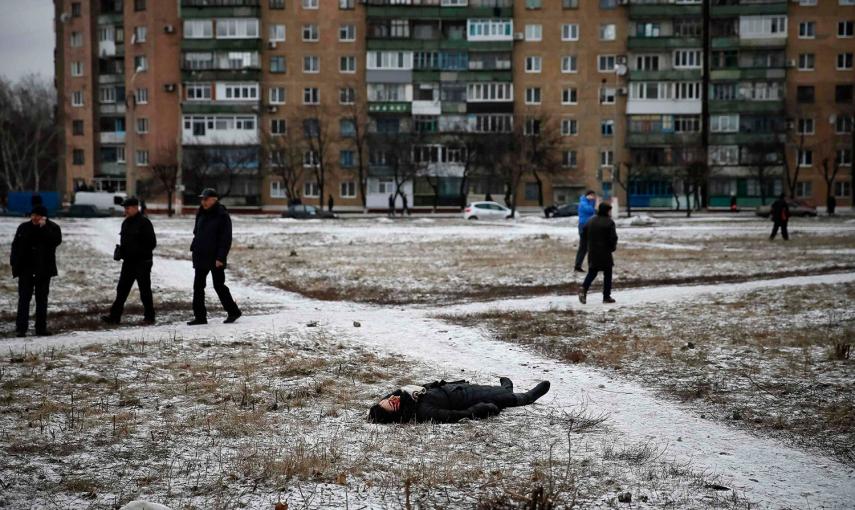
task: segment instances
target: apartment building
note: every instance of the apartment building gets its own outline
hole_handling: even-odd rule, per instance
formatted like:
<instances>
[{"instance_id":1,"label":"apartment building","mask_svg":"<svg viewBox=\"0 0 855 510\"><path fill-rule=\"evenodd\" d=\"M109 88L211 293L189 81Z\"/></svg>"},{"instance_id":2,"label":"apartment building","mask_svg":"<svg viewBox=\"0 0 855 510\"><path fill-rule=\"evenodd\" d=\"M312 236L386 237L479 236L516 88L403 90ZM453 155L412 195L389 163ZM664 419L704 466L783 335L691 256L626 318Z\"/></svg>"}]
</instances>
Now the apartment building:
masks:
<instances>
[{"instance_id":1,"label":"apartment building","mask_svg":"<svg viewBox=\"0 0 855 510\"><path fill-rule=\"evenodd\" d=\"M106 0L90 1L57 0L57 83L62 129L60 187L69 193L82 186L138 192L157 204L160 193L154 169L171 165L180 167L183 204L193 205L202 187L217 187L231 207L276 210L294 200L346 209L386 209L390 194L416 208L455 207L463 200L510 197L500 165L489 157L510 135L541 136L554 154L537 170L523 173L513 194L521 207L573 202L588 187L640 207L672 207L686 180L686 168L707 162L703 196L711 206L727 206L734 196L740 205L751 206L788 188L823 205L827 181L842 206L851 203L853 86L852 0L753 1L741 0L629 0Z\"/></svg>"}]
</instances>

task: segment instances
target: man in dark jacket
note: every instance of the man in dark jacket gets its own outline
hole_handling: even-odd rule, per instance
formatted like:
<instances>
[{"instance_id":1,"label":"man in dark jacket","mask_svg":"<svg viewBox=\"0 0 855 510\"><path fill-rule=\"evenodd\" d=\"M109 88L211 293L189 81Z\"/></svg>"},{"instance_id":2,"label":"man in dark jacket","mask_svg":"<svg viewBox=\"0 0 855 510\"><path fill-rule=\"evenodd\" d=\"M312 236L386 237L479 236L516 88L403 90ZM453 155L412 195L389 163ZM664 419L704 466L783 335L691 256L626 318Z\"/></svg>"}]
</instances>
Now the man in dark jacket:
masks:
<instances>
[{"instance_id":1,"label":"man in dark jacket","mask_svg":"<svg viewBox=\"0 0 855 510\"><path fill-rule=\"evenodd\" d=\"M611 205L606 203L601 203L597 212L597 216L588 221L583 231L583 235L588 245L588 263L589 269L579 293L579 299L582 304L586 304L587 293L598 272L602 271L604 279L603 292L603 303L612 303L616 302L611 297L612 273L614 262L612 254L616 249L618 240L615 223L610 217Z\"/></svg>"},{"instance_id":2,"label":"man in dark jacket","mask_svg":"<svg viewBox=\"0 0 855 510\"><path fill-rule=\"evenodd\" d=\"M369 420L378 423L398 423L414 421L422 422L431 421L443 423L451 423L466 419L479 419L498 414L504 408L531 404L548 392L550 385L549 381L543 381L526 393L514 393L513 384L510 379L502 377L499 386L476 385L463 381L448 382L440 381L421 386L417 385L405 386L386 396L369 410Z\"/></svg>"},{"instance_id":3,"label":"man in dark jacket","mask_svg":"<svg viewBox=\"0 0 855 510\"><path fill-rule=\"evenodd\" d=\"M17 230L12 245L10 260L13 277L18 278L18 306L16 328L18 337L25 337L29 323L30 303L35 290L36 306L35 330L37 336L49 336L46 325L47 317L47 308L50 280L54 276L58 276L55 252L62 239L60 226L48 219L48 210L42 205L35 205L32 210L30 220L20 225Z\"/></svg>"},{"instance_id":4,"label":"man in dark jacket","mask_svg":"<svg viewBox=\"0 0 855 510\"><path fill-rule=\"evenodd\" d=\"M773 222L773 228L770 236L770 240L774 240L777 234L779 228L780 228L783 239L788 240L789 239L787 226L790 214L789 208L784 194L781 194L777 200L771 205L771 218Z\"/></svg>"},{"instance_id":5,"label":"man in dark jacket","mask_svg":"<svg viewBox=\"0 0 855 510\"><path fill-rule=\"evenodd\" d=\"M119 324L126 300L135 281L137 282L141 300L144 308L144 316L143 323L149 325L155 323L155 314L154 310L150 276L152 267L153 251L156 246L156 236L151 221L140 211L140 203L138 199L132 197L126 199L123 203L125 218L121 226L119 250L122 262L121 272L117 286L116 297L108 315L102 316L102 321L111 324Z\"/></svg>"},{"instance_id":6,"label":"man in dark jacket","mask_svg":"<svg viewBox=\"0 0 855 510\"><path fill-rule=\"evenodd\" d=\"M232 227L230 217L225 207L217 201L219 197L215 189L207 188L200 194L201 206L197 213L194 231L194 238L191 245L192 259L195 271L193 301L194 320L190 321L188 325L207 324L207 311L205 305L205 291L207 275L211 273L214 288L228 316L223 323L233 323L241 316L241 312L232 297L228 288L225 284L225 270L232 239Z\"/></svg>"}]
</instances>

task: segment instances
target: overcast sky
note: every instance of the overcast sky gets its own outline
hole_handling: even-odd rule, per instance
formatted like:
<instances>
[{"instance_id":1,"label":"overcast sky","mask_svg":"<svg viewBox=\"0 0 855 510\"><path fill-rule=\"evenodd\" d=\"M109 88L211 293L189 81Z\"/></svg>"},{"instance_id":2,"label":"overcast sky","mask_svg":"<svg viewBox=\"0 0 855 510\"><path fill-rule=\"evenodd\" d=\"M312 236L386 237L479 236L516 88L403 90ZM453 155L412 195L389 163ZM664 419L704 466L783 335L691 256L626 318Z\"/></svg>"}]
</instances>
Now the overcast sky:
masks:
<instances>
[{"instance_id":1,"label":"overcast sky","mask_svg":"<svg viewBox=\"0 0 855 510\"><path fill-rule=\"evenodd\" d=\"M47 79L52 80L54 71L53 56L54 41L53 20L53 0L0 0L0 4L3 8L0 18L0 75L15 80L29 73L39 73Z\"/></svg>"}]
</instances>

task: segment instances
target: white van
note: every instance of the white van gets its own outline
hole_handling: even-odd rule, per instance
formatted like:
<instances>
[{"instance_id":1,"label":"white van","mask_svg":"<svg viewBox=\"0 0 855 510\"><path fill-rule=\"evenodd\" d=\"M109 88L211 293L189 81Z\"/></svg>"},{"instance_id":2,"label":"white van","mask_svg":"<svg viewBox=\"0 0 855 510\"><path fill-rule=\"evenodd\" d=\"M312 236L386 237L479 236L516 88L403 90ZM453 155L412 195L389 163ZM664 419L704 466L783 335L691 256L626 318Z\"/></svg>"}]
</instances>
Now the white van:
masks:
<instances>
[{"instance_id":1,"label":"white van","mask_svg":"<svg viewBox=\"0 0 855 510\"><path fill-rule=\"evenodd\" d=\"M94 205L97 209L110 211L113 214L122 214L124 210L122 204L127 196L125 192L75 192L74 205Z\"/></svg>"}]
</instances>

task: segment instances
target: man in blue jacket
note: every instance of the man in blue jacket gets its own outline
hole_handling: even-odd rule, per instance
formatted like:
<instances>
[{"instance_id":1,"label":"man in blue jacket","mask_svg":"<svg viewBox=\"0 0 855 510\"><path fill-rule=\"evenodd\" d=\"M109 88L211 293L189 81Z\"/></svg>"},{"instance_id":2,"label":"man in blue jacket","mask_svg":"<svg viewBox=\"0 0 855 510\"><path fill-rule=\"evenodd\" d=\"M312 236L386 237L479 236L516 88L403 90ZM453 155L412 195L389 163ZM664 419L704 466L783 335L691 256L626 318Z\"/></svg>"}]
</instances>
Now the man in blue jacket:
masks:
<instances>
[{"instance_id":1,"label":"man in blue jacket","mask_svg":"<svg viewBox=\"0 0 855 510\"><path fill-rule=\"evenodd\" d=\"M589 190L580 199L578 207L578 230L580 239L574 266L576 272L585 272L582 266L588 250L587 239L582 235L584 227L587 223L596 213L596 195L593 190Z\"/></svg>"}]
</instances>

